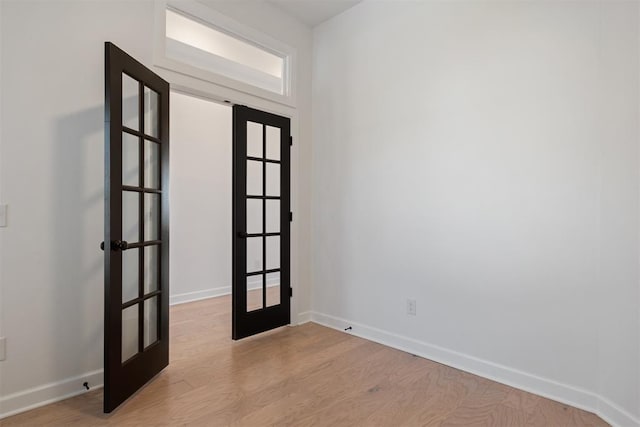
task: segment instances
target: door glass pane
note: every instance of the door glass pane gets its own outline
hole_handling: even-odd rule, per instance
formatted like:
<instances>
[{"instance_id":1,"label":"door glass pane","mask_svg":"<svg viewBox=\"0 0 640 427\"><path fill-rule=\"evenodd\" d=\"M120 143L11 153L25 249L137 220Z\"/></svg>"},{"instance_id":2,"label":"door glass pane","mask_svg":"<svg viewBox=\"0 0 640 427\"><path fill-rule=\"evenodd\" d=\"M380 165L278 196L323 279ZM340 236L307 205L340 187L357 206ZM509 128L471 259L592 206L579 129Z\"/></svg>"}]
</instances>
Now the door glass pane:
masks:
<instances>
[{"instance_id":1,"label":"door glass pane","mask_svg":"<svg viewBox=\"0 0 640 427\"><path fill-rule=\"evenodd\" d=\"M151 141L145 140L144 155L144 169L145 167L144 176L144 187L149 188L156 189L160 188L160 145Z\"/></svg>"},{"instance_id":2,"label":"door glass pane","mask_svg":"<svg viewBox=\"0 0 640 427\"><path fill-rule=\"evenodd\" d=\"M124 362L133 356L138 353L138 317L139 319L138 310L138 303L123 310L122 311L122 362Z\"/></svg>"},{"instance_id":3,"label":"door glass pane","mask_svg":"<svg viewBox=\"0 0 640 427\"><path fill-rule=\"evenodd\" d=\"M123 132L122 135L122 185L139 186L139 138L133 135Z\"/></svg>"},{"instance_id":4,"label":"door glass pane","mask_svg":"<svg viewBox=\"0 0 640 427\"><path fill-rule=\"evenodd\" d=\"M157 92L145 86L144 91L144 110L145 114L144 118L145 128L145 134L158 138L159 136L159 96Z\"/></svg>"},{"instance_id":5,"label":"door glass pane","mask_svg":"<svg viewBox=\"0 0 640 427\"><path fill-rule=\"evenodd\" d=\"M271 196L280 196L280 164L270 163L266 163L266 195Z\"/></svg>"},{"instance_id":6,"label":"door glass pane","mask_svg":"<svg viewBox=\"0 0 640 427\"><path fill-rule=\"evenodd\" d=\"M263 275L258 275L254 276L247 276L247 312L248 312L264 308L263 307Z\"/></svg>"},{"instance_id":7,"label":"door glass pane","mask_svg":"<svg viewBox=\"0 0 640 427\"><path fill-rule=\"evenodd\" d=\"M266 275L267 286L266 301L266 306L268 307L280 304L280 272L270 273Z\"/></svg>"},{"instance_id":8,"label":"door glass pane","mask_svg":"<svg viewBox=\"0 0 640 427\"><path fill-rule=\"evenodd\" d=\"M262 174L263 170L263 163L258 161L247 160L247 195L263 195L263 178Z\"/></svg>"},{"instance_id":9,"label":"door glass pane","mask_svg":"<svg viewBox=\"0 0 640 427\"><path fill-rule=\"evenodd\" d=\"M266 158L273 160L281 160L280 151L281 143L280 139L281 135L280 132L280 128L270 126L266 126Z\"/></svg>"},{"instance_id":10,"label":"door glass pane","mask_svg":"<svg viewBox=\"0 0 640 427\"><path fill-rule=\"evenodd\" d=\"M158 304L159 298L155 296L144 301L144 337L143 339L145 348L154 343L158 340Z\"/></svg>"},{"instance_id":11,"label":"door glass pane","mask_svg":"<svg viewBox=\"0 0 640 427\"><path fill-rule=\"evenodd\" d=\"M136 80L123 73L122 76L122 125L134 130L139 130L139 82Z\"/></svg>"},{"instance_id":12,"label":"door glass pane","mask_svg":"<svg viewBox=\"0 0 640 427\"><path fill-rule=\"evenodd\" d=\"M137 249L129 249L121 252L122 256L122 302L124 303L136 298L139 296L139 291L138 287L139 279L139 253Z\"/></svg>"},{"instance_id":13,"label":"door glass pane","mask_svg":"<svg viewBox=\"0 0 640 427\"><path fill-rule=\"evenodd\" d=\"M247 157L256 157L263 158L263 143L262 124L251 122L247 122Z\"/></svg>"},{"instance_id":14,"label":"door glass pane","mask_svg":"<svg viewBox=\"0 0 640 427\"><path fill-rule=\"evenodd\" d=\"M159 236L160 195L147 193L144 196L144 207L145 211L144 218L145 223L144 226L145 230L144 235L145 241L158 240Z\"/></svg>"},{"instance_id":15,"label":"door glass pane","mask_svg":"<svg viewBox=\"0 0 640 427\"><path fill-rule=\"evenodd\" d=\"M276 269L280 269L280 236L271 236L266 238L266 248L267 252L266 261L266 270Z\"/></svg>"},{"instance_id":16,"label":"door glass pane","mask_svg":"<svg viewBox=\"0 0 640 427\"><path fill-rule=\"evenodd\" d=\"M263 221L262 217L263 209L263 200L255 199L247 199L247 233L253 234L256 233L263 233Z\"/></svg>"},{"instance_id":17,"label":"door glass pane","mask_svg":"<svg viewBox=\"0 0 640 427\"><path fill-rule=\"evenodd\" d=\"M139 232L140 228L139 219L139 193L135 192L123 191L122 194L122 240L127 241L128 243L139 242Z\"/></svg>"},{"instance_id":18,"label":"door glass pane","mask_svg":"<svg viewBox=\"0 0 640 427\"><path fill-rule=\"evenodd\" d=\"M144 247L144 293L146 294L154 291L159 288L159 246L155 245Z\"/></svg>"},{"instance_id":19,"label":"door glass pane","mask_svg":"<svg viewBox=\"0 0 640 427\"><path fill-rule=\"evenodd\" d=\"M266 233L276 232L280 232L280 200L266 200Z\"/></svg>"},{"instance_id":20,"label":"door glass pane","mask_svg":"<svg viewBox=\"0 0 640 427\"><path fill-rule=\"evenodd\" d=\"M254 237L250 238L247 238L247 272L251 272L260 271L263 269L263 256L262 237Z\"/></svg>"}]
</instances>

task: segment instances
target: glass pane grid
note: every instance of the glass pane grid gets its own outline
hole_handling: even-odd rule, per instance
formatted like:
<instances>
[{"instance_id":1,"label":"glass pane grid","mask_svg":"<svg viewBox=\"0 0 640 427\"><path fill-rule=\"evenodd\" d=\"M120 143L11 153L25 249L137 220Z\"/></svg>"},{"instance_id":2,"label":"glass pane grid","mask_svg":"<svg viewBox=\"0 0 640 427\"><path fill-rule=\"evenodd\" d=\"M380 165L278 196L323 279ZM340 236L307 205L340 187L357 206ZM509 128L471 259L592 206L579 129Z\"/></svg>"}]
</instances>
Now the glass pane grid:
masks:
<instances>
[{"instance_id":1,"label":"glass pane grid","mask_svg":"<svg viewBox=\"0 0 640 427\"><path fill-rule=\"evenodd\" d=\"M139 256L137 249L122 251L122 280L121 284L122 292L122 303L126 303L137 298L139 294L138 284L139 282Z\"/></svg>"},{"instance_id":2,"label":"glass pane grid","mask_svg":"<svg viewBox=\"0 0 640 427\"><path fill-rule=\"evenodd\" d=\"M123 126L136 131L140 129L139 124L140 120L139 113L139 108L140 96L139 89L140 85L138 81L124 73L122 73L122 114L121 121Z\"/></svg>"},{"instance_id":3,"label":"glass pane grid","mask_svg":"<svg viewBox=\"0 0 640 427\"><path fill-rule=\"evenodd\" d=\"M247 277L246 284L246 292L247 296L246 307L246 311L249 312L262 309L264 307L263 288L263 275L253 276Z\"/></svg>"},{"instance_id":4,"label":"glass pane grid","mask_svg":"<svg viewBox=\"0 0 640 427\"><path fill-rule=\"evenodd\" d=\"M122 135L122 185L138 186L140 184L139 179L139 173L138 169L139 165L139 161L138 157L139 153L139 138L129 133L123 132Z\"/></svg>"},{"instance_id":5,"label":"glass pane grid","mask_svg":"<svg viewBox=\"0 0 640 427\"><path fill-rule=\"evenodd\" d=\"M144 138L144 179L143 188L160 190L160 145L153 141Z\"/></svg>"},{"instance_id":6,"label":"glass pane grid","mask_svg":"<svg viewBox=\"0 0 640 427\"><path fill-rule=\"evenodd\" d=\"M122 189L122 240L136 244L159 240L160 236L160 174L159 117L159 97L158 93L144 86L138 81L123 74L123 112L122 123L125 129L122 135L122 183L133 191ZM159 245L150 245L122 251L122 293L123 297L122 324L122 364L146 348L159 340L160 313L159 309L160 295L160 253Z\"/></svg>"},{"instance_id":7,"label":"glass pane grid","mask_svg":"<svg viewBox=\"0 0 640 427\"><path fill-rule=\"evenodd\" d=\"M252 237L246 239L247 243L247 272L263 271L263 255L262 253L263 249L262 241L265 237Z\"/></svg>"},{"instance_id":8,"label":"glass pane grid","mask_svg":"<svg viewBox=\"0 0 640 427\"><path fill-rule=\"evenodd\" d=\"M280 239L281 205L280 188L281 132L280 128L247 122L247 167L246 232L252 236L247 239L247 311L259 310L280 304Z\"/></svg>"},{"instance_id":9,"label":"glass pane grid","mask_svg":"<svg viewBox=\"0 0 640 427\"><path fill-rule=\"evenodd\" d=\"M246 222L246 232L249 234L261 234L264 232L263 225L263 205L262 200L254 199L246 199Z\"/></svg>"},{"instance_id":10,"label":"glass pane grid","mask_svg":"<svg viewBox=\"0 0 640 427\"><path fill-rule=\"evenodd\" d=\"M266 126L266 158L272 160L279 161L281 158L281 132L280 128L270 126Z\"/></svg>"},{"instance_id":11,"label":"glass pane grid","mask_svg":"<svg viewBox=\"0 0 640 427\"><path fill-rule=\"evenodd\" d=\"M144 123L145 121L144 130L145 134L154 137L159 137L159 94L155 91L145 86L144 89Z\"/></svg>"},{"instance_id":12,"label":"glass pane grid","mask_svg":"<svg viewBox=\"0 0 640 427\"><path fill-rule=\"evenodd\" d=\"M266 274L266 297L265 306L269 307L281 304L280 303L281 284L280 281L280 272L275 272Z\"/></svg>"},{"instance_id":13,"label":"glass pane grid","mask_svg":"<svg viewBox=\"0 0 640 427\"><path fill-rule=\"evenodd\" d=\"M264 165L262 161L251 160L247 160L247 178L246 191L247 195L260 196L264 195L263 182L263 175Z\"/></svg>"},{"instance_id":14,"label":"glass pane grid","mask_svg":"<svg viewBox=\"0 0 640 427\"><path fill-rule=\"evenodd\" d=\"M153 297L149 298L144 301L143 330L144 341L143 344L143 348L146 348L155 343L158 339L159 309L158 311L159 297L154 295Z\"/></svg>"},{"instance_id":15,"label":"glass pane grid","mask_svg":"<svg viewBox=\"0 0 640 427\"><path fill-rule=\"evenodd\" d=\"M160 196L154 193L144 193L144 214L143 218L144 230L144 241L152 241L159 240L160 219L159 215L160 205Z\"/></svg>"},{"instance_id":16,"label":"glass pane grid","mask_svg":"<svg viewBox=\"0 0 640 427\"><path fill-rule=\"evenodd\" d=\"M122 240L126 241L130 243L139 241L140 220L139 215L140 194L136 192L124 191L122 193Z\"/></svg>"},{"instance_id":17,"label":"glass pane grid","mask_svg":"<svg viewBox=\"0 0 640 427\"><path fill-rule=\"evenodd\" d=\"M159 289L159 246L157 245L144 247L144 294L146 295Z\"/></svg>"},{"instance_id":18,"label":"glass pane grid","mask_svg":"<svg viewBox=\"0 0 640 427\"><path fill-rule=\"evenodd\" d=\"M121 361L125 362L137 354L139 349L138 324L139 310L137 304L122 310L122 312L121 355Z\"/></svg>"},{"instance_id":19,"label":"glass pane grid","mask_svg":"<svg viewBox=\"0 0 640 427\"><path fill-rule=\"evenodd\" d=\"M280 236L270 236L265 238L265 260L266 270L271 270L280 269Z\"/></svg>"},{"instance_id":20,"label":"glass pane grid","mask_svg":"<svg viewBox=\"0 0 640 427\"><path fill-rule=\"evenodd\" d=\"M247 124L246 132L247 132L247 157L263 158L263 154L262 133L262 129L263 125L261 124L249 121Z\"/></svg>"},{"instance_id":21,"label":"glass pane grid","mask_svg":"<svg viewBox=\"0 0 640 427\"><path fill-rule=\"evenodd\" d=\"M280 196L280 164L266 162L265 165L265 184L264 194L268 196Z\"/></svg>"}]
</instances>

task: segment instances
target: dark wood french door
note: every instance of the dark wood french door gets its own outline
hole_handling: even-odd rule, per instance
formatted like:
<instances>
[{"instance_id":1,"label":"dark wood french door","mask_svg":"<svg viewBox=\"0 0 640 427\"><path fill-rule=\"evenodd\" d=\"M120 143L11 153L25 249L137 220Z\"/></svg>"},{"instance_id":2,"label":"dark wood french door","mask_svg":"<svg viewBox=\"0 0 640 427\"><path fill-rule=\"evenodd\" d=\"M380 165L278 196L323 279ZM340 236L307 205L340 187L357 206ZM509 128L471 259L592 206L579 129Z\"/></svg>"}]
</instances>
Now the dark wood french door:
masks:
<instances>
[{"instance_id":1,"label":"dark wood french door","mask_svg":"<svg viewBox=\"0 0 640 427\"><path fill-rule=\"evenodd\" d=\"M169 345L169 208L168 190L169 168L169 84L133 58L108 41L105 45L105 231L103 245L105 264L104 385L104 411L109 413L168 365Z\"/></svg>"},{"instance_id":2,"label":"dark wood french door","mask_svg":"<svg viewBox=\"0 0 640 427\"><path fill-rule=\"evenodd\" d=\"M290 324L290 119L236 104L233 108L233 259L232 336L235 340L282 326Z\"/></svg>"}]
</instances>

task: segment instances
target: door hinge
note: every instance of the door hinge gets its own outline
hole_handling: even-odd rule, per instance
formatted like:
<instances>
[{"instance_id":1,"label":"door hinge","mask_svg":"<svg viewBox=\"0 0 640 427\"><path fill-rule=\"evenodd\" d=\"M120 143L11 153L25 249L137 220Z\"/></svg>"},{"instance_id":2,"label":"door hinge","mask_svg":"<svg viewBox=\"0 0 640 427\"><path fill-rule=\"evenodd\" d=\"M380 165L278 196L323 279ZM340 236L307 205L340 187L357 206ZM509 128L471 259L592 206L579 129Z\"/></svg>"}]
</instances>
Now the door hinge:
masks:
<instances>
[{"instance_id":1,"label":"door hinge","mask_svg":"<svg viewBox=\"0 0 640 427\"><path fill-rule=\"evenodd\" d=\"M293 290L291 286L289 289L289 296L292 297L293 295Z\"/></svg>"},{"instance_id":2,"label":"door hinge","mask_svg":"<svg viewBox=\"0 0 640 427\"><path fill-rule=\"evenodd\" d=\"M294 145L293 144L293 139L291 135L289 138L290 146Z\"/></svg>"},{"instance_id":3,"label":"door hinge","mask_svg":"<svg viewBox=\"0 0 640 427\"><path fill-rule=\"evenodd\" d=\"M291 212L289 212L289 221L292 222L293 220L293 213Z\"/></svg>"}]
</instances>

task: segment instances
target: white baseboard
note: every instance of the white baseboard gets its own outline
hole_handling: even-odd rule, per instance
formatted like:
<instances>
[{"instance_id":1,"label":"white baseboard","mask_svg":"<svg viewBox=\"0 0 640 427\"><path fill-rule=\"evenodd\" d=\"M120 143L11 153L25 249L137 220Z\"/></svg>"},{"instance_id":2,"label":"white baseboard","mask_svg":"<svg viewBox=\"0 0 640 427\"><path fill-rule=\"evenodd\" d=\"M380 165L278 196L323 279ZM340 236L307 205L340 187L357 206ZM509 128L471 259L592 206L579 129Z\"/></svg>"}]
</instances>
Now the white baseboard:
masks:
<instances>
[{"instance_id":1,"label":"white baseboard","mask_svg":"<svg viewBox=\"0 0 640 427\"><path fill-rule=\"evenodd\" d=\"M170 295L170 300L169 304L173 305L197 301L205 299L217 297L227 295L231 293L231 288L232 287L228 286L221 287L208 289L192 292Z\"/></svg>"},{"instance_id":2,"label":"white baseboard","mask_svg":"<svg viewBox=\"0 0 640 427\"><path fill-rule=\"evenodd\" d=\"M88 392L83 386L83 382L87 382L91 390L102 388L103 382L103 370L96 370L78 376L32 388L0 398L0 419L56 402Z\"/></svg>"},{"instance_id":3,"label":"white baseboard","mask_svg":"<svg viewBox=\"0 0 640 427\"><path fill-rule=\"evenodd\" d=\"M618 426L623 427L630 426L635 427L640 426L640 418L637 418L630 414L626 411L604 397L598 396L598 403L597 410L590 410L613 426Z\"/></svg>"},{"instance_id":4,"label":"white baseboard","mask_svg":"<svg viewBox=\"0 0 640 427\"><path fill-rule=\"evenodd\" d=\"M403 351L410 353L520 389L595 413L612 425L621 427L640 426L640 420L608 400L590 391L560 383L467 355L355 322L316 312L307 311L298 314L298 324L312 321L325 326L342 331L348 326L352 327L351 334ZM0 419L81 394L87 391L82 385L86 381L92 390L103 386L103 373L101 369L60 381L36 387L0 398ZM220 288L180 295L201 295L198 299L207 298L206 293L213 294ZM188 301L184 300L173 304Z\"/></svg>"},{"instance_id":5,"label":"white baseboard","mask_svg":"<svg viewBox=\"0 0 640 427\"><path fill-rule=\"evenodd\" d=\"M451 350L355 322L318 312L310 312L311 321L341 331L348 327L352 327L349 333L396 349L420 356L430 360L486 378L591 412L595 413L612 425L621 427L640 426L640 420L606 399L590 391L564 384Z\"/></svg>"},{"instance_id":6,"label":"white baseboard","mask_svg":"<svg viewBox=\"0 0 640 427\"><path fill-rule=\"evenodd\" d=\"M309 322L312 320L311 317L311 311L306 311L298 314L297 323L299 325Z\"/></svg>"},{"instance_id":7,"label":"white baseboard","mask_svg":"<svg viewBox=\"0 0 640 427\"><path fill-rule=\"evenodd\" d=\"M91 390L101 388L103 384L103 370L97 370L56 382L43 385L19 392L0 398L0 419L79 395L87 391L82 385L84 381L88 383ZM185 303L231 294L231 286L213 288L200 291L178 294L170 296L170 305ZM277 286L280 278L275 278L267 282L267 287ZM257 280L255 284L250 284L247 289L251 290L260 288L260 284ZM309 311L306 316L310 318Z\"/></svg>"},{"instance_id":8,"label":"white baseboard","mask_svg":"<svg viewBox=\"0 0 640 427\"><path fill-rule=\"evenodd\" d=\"M176 294L170 296L170 305L175 305L184 303L193 302L205 299L228 295L231 294L231 286L222 286L224 287L211 288L198 291ZM261 288L261 281L257 279L248 284L248 290L253 290ZM277 286L279 283L279 277L275 277L267 280L267 287Z\"/></svg>"}]
</instances>

